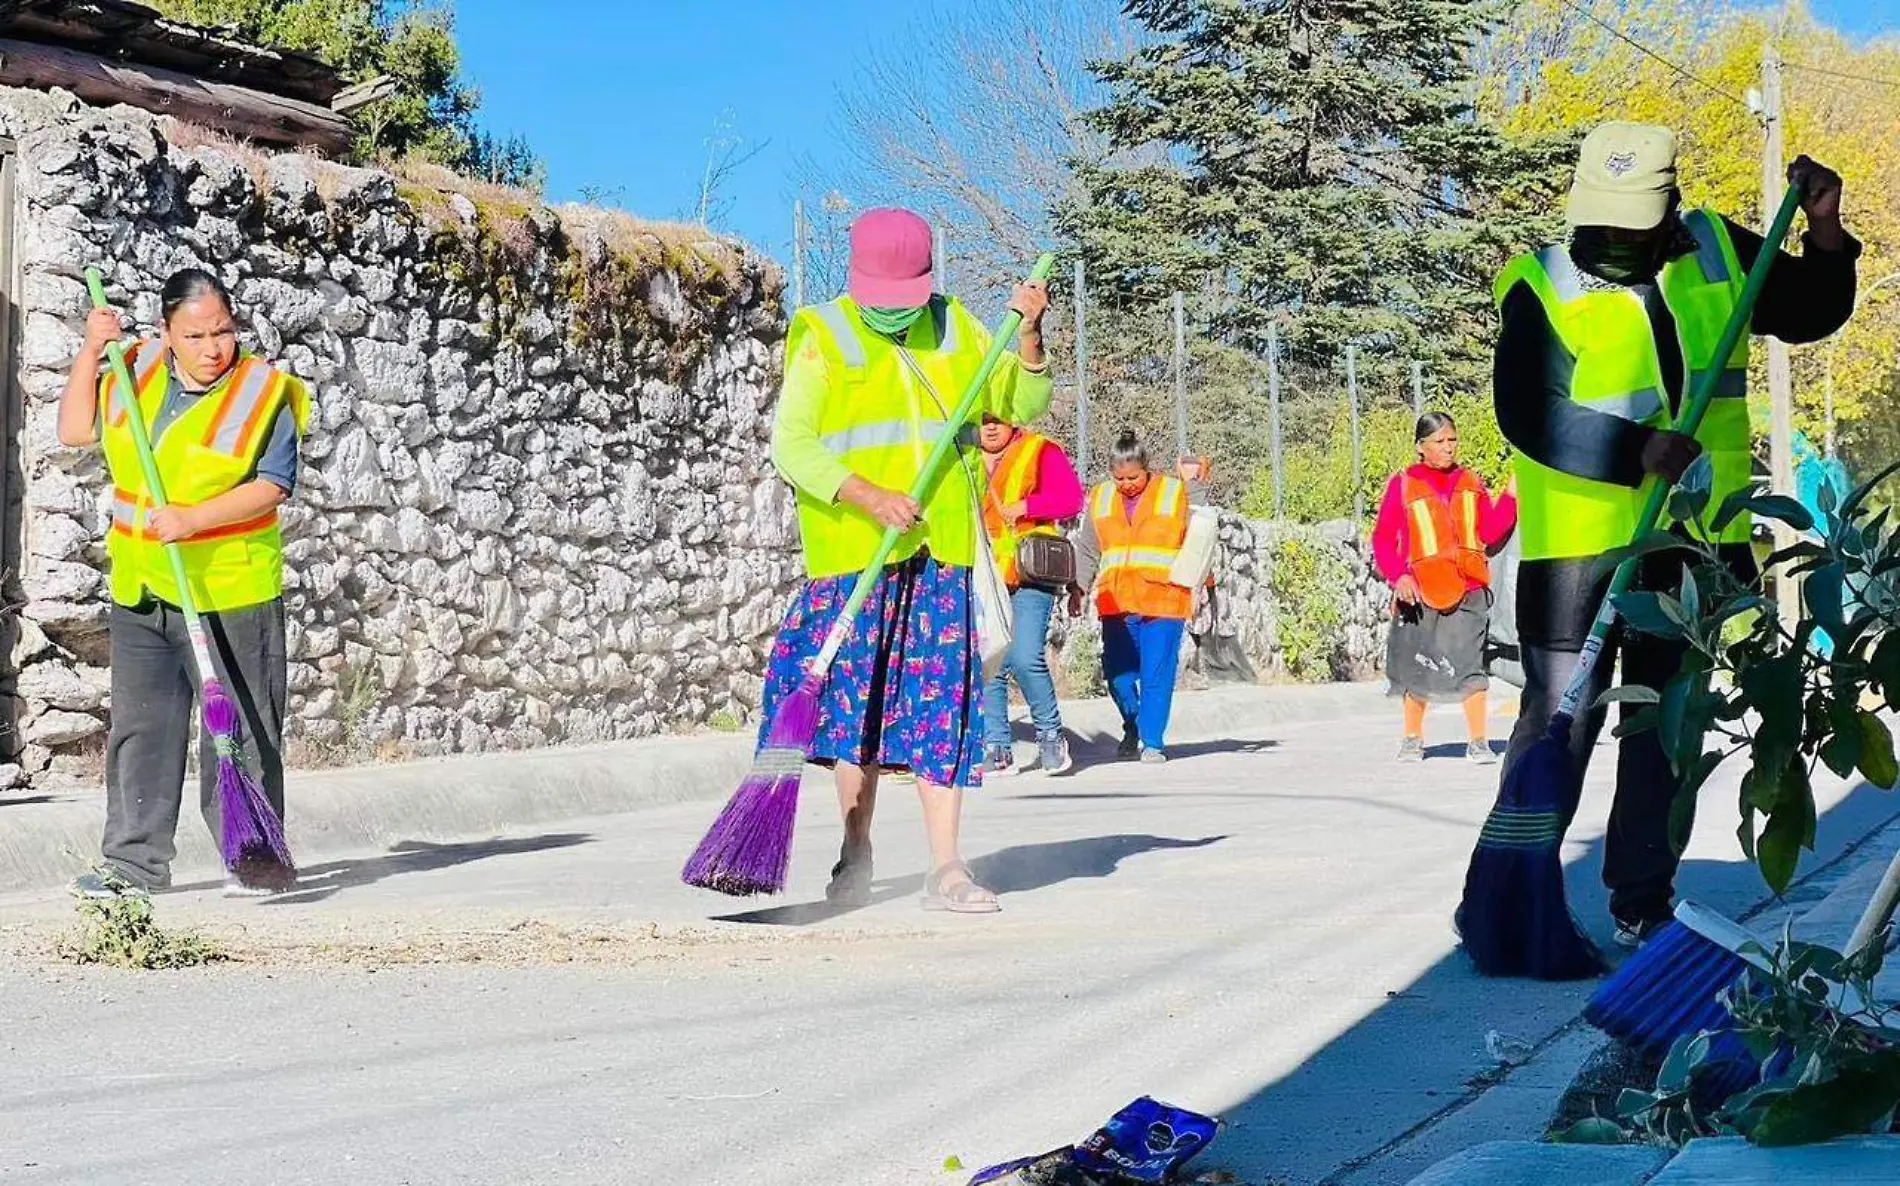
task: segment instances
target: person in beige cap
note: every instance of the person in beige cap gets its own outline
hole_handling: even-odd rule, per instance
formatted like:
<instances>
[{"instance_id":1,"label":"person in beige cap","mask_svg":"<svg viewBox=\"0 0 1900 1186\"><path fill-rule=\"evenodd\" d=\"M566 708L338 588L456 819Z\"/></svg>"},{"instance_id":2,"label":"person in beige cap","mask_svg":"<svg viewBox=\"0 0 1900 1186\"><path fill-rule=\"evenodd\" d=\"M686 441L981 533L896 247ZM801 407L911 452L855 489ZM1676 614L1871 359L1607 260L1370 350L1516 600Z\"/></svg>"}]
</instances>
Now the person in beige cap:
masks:
<instances>
[{"instance_id":1,"label":"person in beige cap","mask_svg":"<svg viewBox=\"0 0 1900 1186\"><path fill-rule=\"evenodd\" d=\"M1494 364L1494 401L1500 429L1516 449L1521 559L1514 596L1525 688L1503 773L1545 734L1610 579L1596 559L1630 542L1638 521L1643 480L1652 473L1673 482L1706 451L1715 471L1712 507L1751 481L1751 442L1746 397L1749 340L1727 358L1713 357L1744 280L1764 245L1761 237L1714 211L1681 209L1674 134L1668 128L1609 122L1583 140L1568 203L1569 241L1514 258L1495 284L1501 323ZM1670 918L1679 856L1669 842L1669 809L1678 785L1657 734L1648 730L1622 739L1603 871L1619 943L1637 946ZM1852 311L1860 246L1841 225L1841 178L1803 156L1788 171L1808 218L1802 254L1778 254L1752 316L1752 331L1794 343L1814 342L1840 329ZM1626 682L1659 688L1678 672L1685 650L1678 643L1633 633L1612 639ZM1707 370L1721 371L1715 401L1694 438L1668 427L1692 382ZM1606 717L1601 708L1580 719L1572 739L1572 767L1578 774L1566 814L1574 815L1586 762ZM1715 535L1735 570L1753 576L1749 521L1745 515ZM1638 577L1638 588L1672 588L1681 562L1657 556ZM1586 703L1597 702L1615 665L1606 655Z\"/></svg>"}]
</instances>

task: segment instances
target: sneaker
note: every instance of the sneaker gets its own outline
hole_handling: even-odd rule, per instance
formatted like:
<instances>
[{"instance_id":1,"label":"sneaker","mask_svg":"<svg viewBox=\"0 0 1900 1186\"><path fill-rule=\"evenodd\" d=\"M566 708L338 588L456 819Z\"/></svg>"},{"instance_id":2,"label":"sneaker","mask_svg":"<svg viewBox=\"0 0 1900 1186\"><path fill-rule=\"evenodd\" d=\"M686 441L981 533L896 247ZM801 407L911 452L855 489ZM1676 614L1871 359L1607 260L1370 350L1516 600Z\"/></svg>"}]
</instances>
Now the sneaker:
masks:
<instances>
[{"instance_id":1,"label":"sneaker","mask_svg":"<svg viewBox=\"0 0 1900 1186\"><path fill-rule=\"evenodd\" d=\"M985 778L1009 777L1015 774L1013 746L988 746L983 774Z\"/></svg>"},{"instance_id":2,"label":"sneaker","mask_svg":"<svg viewBox=\"0 0 1900 1186\"><path fill-rule=\"evenodd\" d=\"M1473 740L1467 743L1466 759L1470 764L1485 766L1496 764L1498 758L1488 741Z\"/></svg>"},{"instance_id":3,"label":"sneaker","mask_svg":"<svg viewBox=\"0 0 1900 1186\"><path fill-rule=\"evenodd\" d=\"M1670 917L1629 919L1613 916L1614 926L1614 940L1621 947L1632 950L1639 949L1673 921Z\"/></svg>"},{"instance_id":4,"label":"sneaker","mask_svg":"<svg viewBox=\"0 0 1900 1186\"><path fill-rule=\"evenodd\" d=\"M1143 748L1140 754L1140 763L1153 765L1164 764L1168 761L1165 752L1157 748Z\"/></svg>"},{"instance_id":5,"label":"sneaker","mask_svg":"<svg viewBox=\"0 0 1900 1186\"><path fill-rule=\"evenodd\" d=\"M1398 761L1403 762L1422 762L1425 757L1424 741L1422 737L1415 737L1409 736L1403 738L1398 753Z\"/></svg>"},{"instance_id":6,"label":"sneaker","mask_svg":"<svg viewBox=\"0 0 1900 1186\"><path fill-rule=\"evenodd\" d=\"M1055 733L1038 739L1039 768L1045 776L1059 775L1071 769L1073 762L1066 740L1060 733Z\"/></svg>"},{"instance_id":7,"label":"sneaker","mask_svg":"<svg viewBox=\"0 0 1900 1186\"><path fill-rule=\"evenodd\" d=\"M1133 759L1139 756L1142 748L1140 742L1138 732L1134 725L1125 725L1121 741L1117 749L1117 757L1123 759Z\"/></svg>"},{"instance_id":8,"label":"sneaker","mask_svg":"<svg viewBox=\"0 0 1900 1186\"><path fill-rule=\"evenodd\" d=\"M101 865L80 875L71 882L69 888L76 897L92 900L105 900L123 897L149 897L149 892L145 888L134 883L115 870Z\"/></svg>"}]
</instances>

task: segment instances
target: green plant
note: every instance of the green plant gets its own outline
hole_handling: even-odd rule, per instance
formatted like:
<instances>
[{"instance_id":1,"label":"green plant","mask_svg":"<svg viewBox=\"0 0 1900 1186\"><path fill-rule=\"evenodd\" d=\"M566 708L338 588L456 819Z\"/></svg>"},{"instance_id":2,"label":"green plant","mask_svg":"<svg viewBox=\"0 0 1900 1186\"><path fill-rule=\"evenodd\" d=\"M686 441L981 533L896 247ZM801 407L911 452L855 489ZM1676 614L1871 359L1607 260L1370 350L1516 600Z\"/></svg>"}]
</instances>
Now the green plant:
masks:
<instances>
[{"instance_id":1,"label":"green plant","mask_svg":"<svg viewBox=\"0 0 1900 1186\"><path fill-rule=\"evenodd\" d=\"M722 709L713 713L708 720L708 727L716 732L725 733L739 733L743 727L743 722L737 714L730 709Z\"/></svg>"},{"instance_id":2,"label":"green plant","mask_svg":"<svg viewBox=\"0 0 1900 1186\"><path fill-rule=\"evenodd\" d=\"M1352 575L1338 549L1323 539L1290 534L1276 541L1270 548L1269 589L1277 615L1279 648L1286 671L1294 680L1315 682L1334 678L1334 661L1339 650L1347 607L1345 597Z\"/></svg>"},{"instance_id":3,"label":"green plant","mask_svg":"<svg viewBox=\"0 0 1900 1186\"><path fill-rule=\"evenodd\" d=\"M1065 696L1081 698L1105 696L1108 690L1102 667L1102 647L1099 627L1074 630L1062 656L1061 671L1065 685L1061 690Z\"/></svg>"},{"instance_id":4,"label":"green plant","mask_svg":"<svg viewBox=\"0 0 1900 1186\"><path fill-rule=\"evenodd\" d=\"M1632 629L1688 644L1680 672L1662 688L1622 687L1604 698L1642 705L1617 733L1656 729L1682 783L1672 810L1672 833L1678 848L1685 845L1699 790L1726 757L1747 755L1740 791L1742 848L1777 894L1791 884L1802 848L1812 849L1817 822L1812 779L1822 765L1841 778L1855 773L1885 790L1900 780L1891 731L1876 709L1900 707L1900 534L1888 529L1889 511L1871 511L1868 495L1899 466L1891 467L1837 503L1825 487L1820 495L1821 523L1795 499L1744 489L1715 509L1709 523L1717 532L1745 512L1785 524L1805 537L1767 559L1759 574L1739 575L1724 562L1717 547L1695 539L1683 526L1709 511L1711 469L1699 460L1671 495L1668 512L1678 529L1657 532L1608 559L1634 558L1653 569L1661 556L1683 558L1679 592L1634 592L1618 597L1615 608ZM1795 623L1782 623L1765 593L1769 580L1804 580L1803 612Z\"/></svg>"},{"instance_id":5,"label":"green plant","mask_svg":"<svg viewBox=\"0 0 1900 1186\"><path fill-rule=\"evenodd\" d=\"M1758 1082L1726 1098L1712 1090L1716 1036L1705 1032L1681 1039L1670 1052L1651 1090L1626 1089L1619 1098L1616 1121L1592 1117L1553 1139L1567 1143L1616 1143L1633 1140L1675 1147L1697 1137L1740 1136L1765 1146L1806 1144L1848 1135L1892 1132L1900 1105L1900 1012L1877 1003L1873 984L1883 965L1886 933L1849 958L1822 946L1797 943L1786 933L1774 951L1757 951L1767 964L1725 998L1738 1036L1764 1071Z\"/></svg>"},{"instance_id":6,"label":"green plant","mask_svg":"<svg viewBox=\"0 0 1900 1186\"><path fill-rule=\"evenodd\" d=\"M212 941L192 931L166 931L156 924L150 899L137 896L120 896L111 898L82 900L78 907L80 926L57 943L55 950L57 957L69 963L153 970L168 970L221 962L231 958Z\"/></svg>"}]
</instances>

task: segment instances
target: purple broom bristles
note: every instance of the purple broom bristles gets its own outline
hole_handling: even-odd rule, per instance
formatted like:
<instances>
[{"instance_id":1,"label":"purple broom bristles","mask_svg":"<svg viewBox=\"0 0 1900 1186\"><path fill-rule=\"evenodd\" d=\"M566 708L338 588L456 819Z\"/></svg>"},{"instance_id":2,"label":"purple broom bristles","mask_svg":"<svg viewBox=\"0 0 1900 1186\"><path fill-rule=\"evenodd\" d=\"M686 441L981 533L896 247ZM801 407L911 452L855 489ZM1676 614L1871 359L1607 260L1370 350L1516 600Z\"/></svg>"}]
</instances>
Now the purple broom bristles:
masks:
<instances>
[{"instance_id":1,"label":"purple broom bristles","mask_svg":"<svg viewBox=\"0 0 1900 1186\"><path fill-rule=\"evenodd\" d=\"M217 791L221 822L221 847L226 867L245 887L278 890L293 888L296 882L296 871L280 819L260 784L252 777L243 761L238 735L239 714L235 703L216 679L204 681L203 720L217 753Z\"/></svg>"},{"instance_id":2,"label":"purple broom bristles","mask_svg":"<svg viewBox=\"0 0 1900 1186\"><path fill-rule=\"evenodd\" d=\"M823 679L809 677L780 704L752 768L686 864L681 875L686 884L734 896L777 894L784 888L792 844L801 776L817 726Z\"/></svg>"}]
</instances>

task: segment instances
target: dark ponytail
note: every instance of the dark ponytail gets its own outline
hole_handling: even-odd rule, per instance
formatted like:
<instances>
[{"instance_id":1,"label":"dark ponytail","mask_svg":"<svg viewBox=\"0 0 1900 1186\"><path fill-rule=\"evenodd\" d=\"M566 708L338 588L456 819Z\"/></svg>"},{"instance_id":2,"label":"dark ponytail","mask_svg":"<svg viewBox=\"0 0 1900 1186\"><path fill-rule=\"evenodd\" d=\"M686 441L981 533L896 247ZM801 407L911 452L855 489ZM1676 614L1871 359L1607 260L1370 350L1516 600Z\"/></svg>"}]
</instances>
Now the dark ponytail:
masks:
<instances>
[{"instance_id":1,"label":"dark ponytail","mask_svg":"<svg viewBox=\"0 0 1900 1186\"><path fill-rule=\"evenodd\" d=\"M1456 429L1454 418L1448 413L1435 411L1422 414L1418 419L1415 428L1415 443L1422 443L1443 429L1449 427Z\"/></svg>"},{"instance_id":2,"label":"dark ponytail","mask_svg":"<svg viewBox=\"0 0 1900 1186\"><path fill-rule=\"evenodd\" d=\"M215 295L222 301L227 312L235 318L235 307L227 288L215 275L203 269L188 268L175 273L167 279L161 291L161 320L168 325L177 311L183 306L209 295Z\"/></svg>"},{"instance_id":3,"label":"dark ponytail","mask_svg":"<svg viewBox=\"0 0 1900 1186\"><path fill-rule=\"evenodd\" d=\"M1137 433L1131 428L1125 428L1118 436L1112 448L1110 458L1111 469L1132 464L1145 469L1149 467L1149 458L1146 448L1140 441Z\"/></svg>"}]
</instances>

